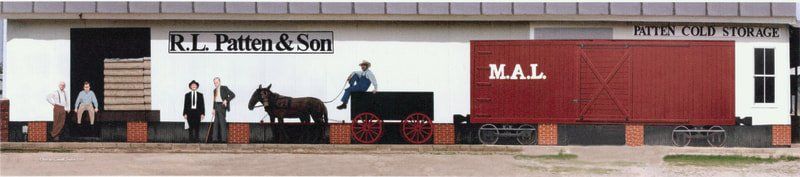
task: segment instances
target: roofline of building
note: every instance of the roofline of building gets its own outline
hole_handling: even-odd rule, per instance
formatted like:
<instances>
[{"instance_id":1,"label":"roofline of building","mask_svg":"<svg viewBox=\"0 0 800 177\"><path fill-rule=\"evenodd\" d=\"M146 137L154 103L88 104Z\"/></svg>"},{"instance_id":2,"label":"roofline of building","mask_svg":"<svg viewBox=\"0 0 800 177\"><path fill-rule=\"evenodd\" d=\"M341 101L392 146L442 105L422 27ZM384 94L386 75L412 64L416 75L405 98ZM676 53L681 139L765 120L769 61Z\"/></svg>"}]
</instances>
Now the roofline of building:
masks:
<instances>
[{"instance_id":1,"label":"roofline of building","mask_svg":"<svg viewBox=\"0 0 800 177\"><path fill-rule=\"evenodd\" d=\"M324 15L299 14L271 15L249 14L138 14L134 15L128 14L112 14L93 13L89 14L2 14L0 17L12 20L53 20L57 19L68 20L205 20L248 21L425 21L430 22L441 21L508 22L628 22L649 23L653 22L662 23L708 23L731 24L747 24L790 25L796 27L798 26L797 20L793 17L778 18L774 17L702 17L688 16L684 17L668 16L632 16L598 15L593 16L579 15L427 15L423 16L417 15Z\"/></svg>"},{"instance_id":2,"label":"roofline of building","mask_svg":"<svg viewBox=\"0 0 800 177\"><path fill-rule=\"evenodd\" d=\"M407 2L246 2L78 2L4 2L0 3L0 17L10 19L98 19L121 20L285 20L298 21L321 20L372 21L615 21L638 22L688 22L721 23L787 24L798 27L796 3L788 2L675 2L572 2L503 2L499 3L489 2L445 2L439 3Z\"/></svg>"}]
</instances>

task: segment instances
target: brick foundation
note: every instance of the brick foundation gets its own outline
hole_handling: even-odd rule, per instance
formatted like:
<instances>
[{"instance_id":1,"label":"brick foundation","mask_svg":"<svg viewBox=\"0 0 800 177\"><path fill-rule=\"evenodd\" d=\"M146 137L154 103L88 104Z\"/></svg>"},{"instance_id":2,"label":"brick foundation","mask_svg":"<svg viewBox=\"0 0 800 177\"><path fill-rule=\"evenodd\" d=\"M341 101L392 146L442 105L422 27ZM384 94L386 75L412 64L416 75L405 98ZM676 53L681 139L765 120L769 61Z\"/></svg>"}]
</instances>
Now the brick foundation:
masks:
<instances>
[{"instance_id":1,"label":"brick foundation","mask_svg":"<svg viewBox=\"0 0 800 177\"><path fill-rule=\"evenodd\" d=\"M786 147L791 146L791 125L773 125L772 128L772 145L775 146L782 146Z\"/></svg>"},{"instance_id":2,"label":"brick foundation","mask_svg":"<svg viewBox=\"0 0 800 177\"><path fill-rule=\"evenodd\" d=\"M2 99L1 101L0 99L0 142L8 142L9 134L9 109L9 105L10 101L6 99Z\"/></svg>"},{"instance_id":3,"label":"brick foundation","mask_svg":"<svg viewBox=\"0 0 800 177\"><path fill-rule=\"evenodd\" d=\"M249 124L245 123L229 123L228 126L228 143L237 144L248 144L250 141L250 129Z\"/></svg>"},{"instance_id":4,"label":"brick foundation","mask_svg":"<svg viewBox=\"0 0 800 177\"><path fill-rule=\"evenodd\" d=\"M147 142L148 136L148 126L147 122L141 121L134 121L130 122L127 122L127 127L126 134L127 142L129 142L142 143Z\"/></svg>"},{"instance_id":5,"label":"brick foundation","mask_svg":"<svg viewBox=\"0 0 800 177\"><path fill-rule=\"evenodd\" d=\"M350 144L351 140L351 133L350 124L342 123L333 123L328 125L330 126L329 130L329 138L330 144Z\"/></svg>"},{"instance_id":6,"label":"brick foundation","mask_svg":"<svg viewBox=\"0 0 800 177\"><path fill-rule=\"evenodd\" d=\"M433 140L434 138L434 144L455 144L455 138L454 125L452 124L434 124L433 128L434 132Z\"/></svg>"},{"instance_id":7,"label":"brick foundation","mask_svg":"<svg viewBox=\"0 0 800 177\"><path fill-rule=\"evenodd\" d=\"M643 146L644 144L644 126L640 124L626 124L625 127L625 144L628 146Z\"/></svg>"},{"instance_id":8,"label":"brick foundation","mask_svg":"<svg viewBox=\"0 0 800 177\"><path fill-rule=\"evenodd\" d=\"M556 124L540 124L538 127L538 138L539 145L557 145L558 143L558 125Z\"/></svg>"},{"instance_id":9,"label":"brick foundation","mask_svg":"<svg viewBox=\"0 0 800 177\"><path fill-rule=\"evenodd\" d=\"M28 142L46 142L48 133L47 130L47 122L41 121L36 121L32 122L28 122L28 131L27 133L28 137Z\"/></svg>"}]
</instances>

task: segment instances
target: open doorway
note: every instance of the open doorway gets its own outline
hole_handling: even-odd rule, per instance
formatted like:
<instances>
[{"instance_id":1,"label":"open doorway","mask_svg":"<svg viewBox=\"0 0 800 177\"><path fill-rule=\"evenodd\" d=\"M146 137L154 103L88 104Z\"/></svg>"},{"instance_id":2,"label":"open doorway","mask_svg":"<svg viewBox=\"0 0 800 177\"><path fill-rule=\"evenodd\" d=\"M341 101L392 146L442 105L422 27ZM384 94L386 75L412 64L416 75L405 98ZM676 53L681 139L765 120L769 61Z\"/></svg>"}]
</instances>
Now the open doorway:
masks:
<instances>
[{"instance_id":1,"label":"open doorway","mask_svg":"<svg viewBox=\"0 0 800 177\"><path fill-rule=\"evenodd\" d=\"M79 91L83 89L83 82L87 81L91 83L91 88L95 93L99 103L99 109L103 110L104 106L102 102L104 98L103 79L103 60L107 58L135 58L150 57L150 28L73 28L70 33L71 47L71 63L70 67L71 75L70 94L73 98L77 98ZM70 102L74 105L75 99Z\"/></svg>"},{"instance_id":2,"label":"open doorway","mask_svg":"<svg viewBox=\"0 0 800 177\"><path fill-rule=\"evenodd\" d=\"M70 32L70 77L71 81L69 86L71 98L71 105L74 107L77 96L83 88L84 81L91 82L91 88L95 93L99 104L98 109L105 110L104 99L104 59L111 58L137 58L150 57L150 28L73 28ZM86 122L81 125L77 125L74 118L68 119L65 124L62 140L73 141L125 141L124 133L125 129L124 122L100 122L101 116L98 115L95 125L89 125ZM74 117L73 113L68 117ZM88 122L88 118L82 119ZM85 113L84 117L88 117Z\"/></svg>"}]
</instances>

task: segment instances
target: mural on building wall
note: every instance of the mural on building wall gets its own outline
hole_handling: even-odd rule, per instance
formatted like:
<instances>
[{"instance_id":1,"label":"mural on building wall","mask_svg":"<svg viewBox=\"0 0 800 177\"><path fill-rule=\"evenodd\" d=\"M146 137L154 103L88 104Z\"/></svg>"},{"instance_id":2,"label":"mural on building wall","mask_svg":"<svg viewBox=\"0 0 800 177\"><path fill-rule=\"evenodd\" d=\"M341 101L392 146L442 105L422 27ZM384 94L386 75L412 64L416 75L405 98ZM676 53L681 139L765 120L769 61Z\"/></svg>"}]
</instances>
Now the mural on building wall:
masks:
<instances>
[{"instance_id":1,"label":"mural on building wall","mask_svg":"<svg viewBox=\"0 0 800 177\"><path fill-rule=\"evenodd\" d=\"M78 47L69 47L70 63L66 72L71 78L65 100L75 100L81 97L82 81L91 81L98 104L90 96L80 102L66 103L69 118L64 128L73 138L65 141L195 142L226 143L405 143L424 144L440 142L504 143L502 138L514 136L518 144L560 144L558 137L539 141L537 134L540 130L550 132L570 131L570 127L561 124L579 125L640 123L649 126L684 126L669 128L677 145L690 144L687 133L707 133L717 139L707 143L713 146L726 146L722 133L745 120L752 120L754 124L783 123L779 116L747 117L751 115L761 116L757 108L740 109L739 104L750 104L753 71L737 68L741 63L748 64L757 56L777 67L783 66L788 55L784 28L763 28L768 34L757 37L728 37L721 42L708 33L662 37L662 30L671 31L670 27L656 28L620 24L609 26L611 40L478 40L488 38L521 38L510 35L479 35L474 31L500 31L480 24L453 24L447 27L462 25L467 29L438 30L439 24L429 25L421 31L416 25L376 24L335 26L337 37L335 54L332 31L232 31L237 29L256 30L258 26L219 25L209 31L174 31L202 29L203 25L183 24L179 27L153 22L150 28L120 29L73 29L75 34L65 35ZM645 92L654 90L675 95L702 92L709 96L665 97ZM718 78L707 82L723 88L694 83L697 73ZM779 70L774 70L774 89L787 83ZM766 101L781 103L785 93L777 89ZM332 29L325 24L310 23L296 29ZM41 42L16 39L10 43L16 48ZM530 27L530 33L537 25L501 24L500 28ZM679 98L706 101L702 106L686 104ZM702 109L707 109L705 119L689 119ZM397 29L404 35L384 35L384 29ZM83 115L76 115L74 107L87 102L93 106L76 110ZM681 28L691 32L693 27L674 26L676 35ZM454 137L452 131L469 132L463 137ZM778 116L785 106L777 104L778 110L769 112ZM681 87L665 90L661 82ZM97 125L92 124L91 112L97 112ZM296 50L320 48L301 53L286 53ZM131 136L137 132L144 137L133 141ZM115 52L136 52L123 56L114 56ZM702 46L720 48L725 50L697 49ZM46 129L54 129L55 122L44 124ZM13 96L26 95L17 88ZM44 141L57 140L56 134ZM119 39L100 39L112 35ZM715 34L725 34L721 27ZM763 55L753 55L754 51L761 51ZM21 51L12 54L19 59ZM712 99L711 93L722 95ZM84 121L77 126L75 119Z\"/></svg>"}]
</instances>

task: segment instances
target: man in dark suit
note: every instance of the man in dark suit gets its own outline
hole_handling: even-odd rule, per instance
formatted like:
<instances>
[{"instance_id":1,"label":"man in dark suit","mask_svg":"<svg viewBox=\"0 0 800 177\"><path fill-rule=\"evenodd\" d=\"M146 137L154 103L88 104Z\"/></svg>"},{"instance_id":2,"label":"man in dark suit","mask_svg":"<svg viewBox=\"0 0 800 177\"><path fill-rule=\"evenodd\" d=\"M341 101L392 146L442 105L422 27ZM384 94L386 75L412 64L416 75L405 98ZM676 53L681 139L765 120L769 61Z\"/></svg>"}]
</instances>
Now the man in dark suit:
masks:
<instances>
[{"instance_id":1,"label":"man in dark suit","mask_svg":"<svg viewBox=\"0 0 800 177\"><path fill-rule=\"evenodd\" d=\"M205 118L205 110L204 99L203 94L197 91L200 84L193 79L189 84L190 91L185 94L183 114L184 119L188 122L189 126L189 132L193 142L199 142L199 128L201 120Z\"/></svg>"},{"instance_id":2,"label":"man in dark suit","mask_svg":"<svg viewBox=\"0 0 800 177\"><path fill-rule=\"evenodd\" d=\"M230 111L230 101L235 98L235 94L226 86L221 85L219 76L213 79L214 86L215 85L213 101L214 103L212 113L215 117L212 127L212 142L221 143L227 142L227 132L226 112Z\"/></svg>"}]
</instances>

